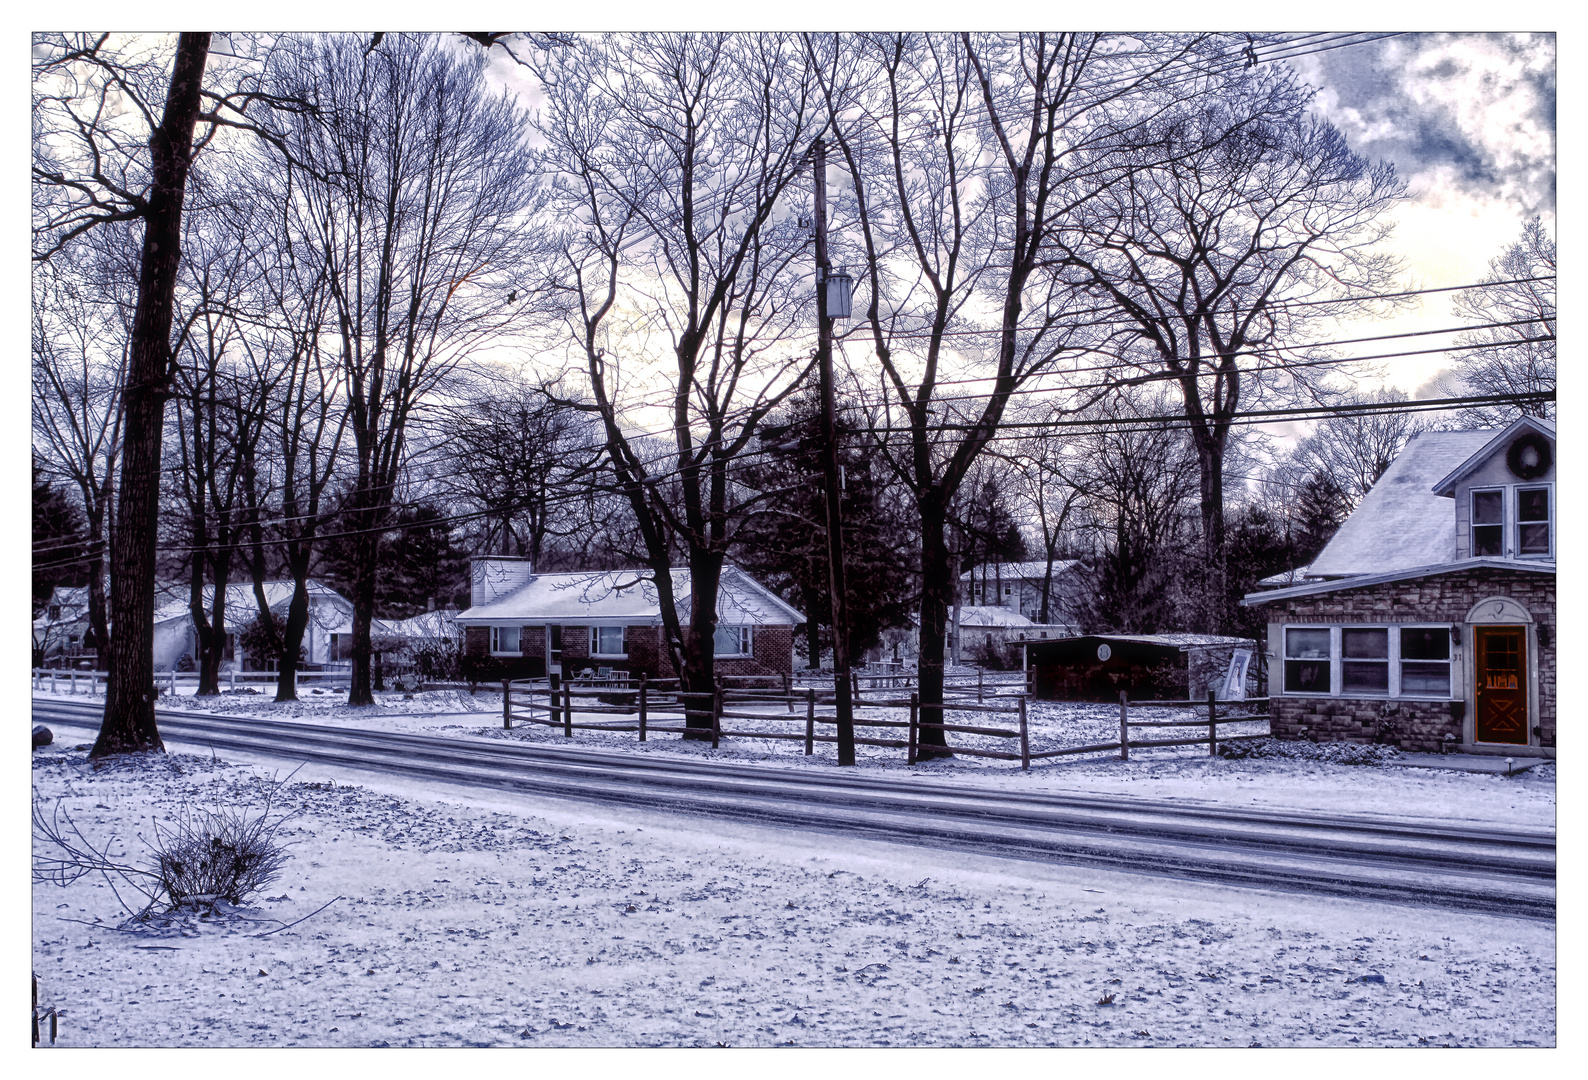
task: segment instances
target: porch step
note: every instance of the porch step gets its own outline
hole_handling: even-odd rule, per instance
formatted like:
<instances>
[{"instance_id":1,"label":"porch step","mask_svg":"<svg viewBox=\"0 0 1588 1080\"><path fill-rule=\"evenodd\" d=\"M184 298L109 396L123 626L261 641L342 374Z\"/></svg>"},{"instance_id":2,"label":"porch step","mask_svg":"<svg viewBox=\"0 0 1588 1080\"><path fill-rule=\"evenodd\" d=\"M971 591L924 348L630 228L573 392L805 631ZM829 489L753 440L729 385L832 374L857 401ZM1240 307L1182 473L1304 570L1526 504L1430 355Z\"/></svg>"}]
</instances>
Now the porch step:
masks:
<instances>
[{"instance_id":1,"label":"porch step","mask_svg":"<svg viewBox=\"0 0 1588 1080\"><path fill-rule=\"evenodd\" d=\"M1391 763L1398 766L1433 768L1486 773L1517 774L1547 763L1551 759L1513 756L1509 764L1504 756L1469 754L1457 754L1403 753L1393 758Z\"/></svg>"}]
</instances>

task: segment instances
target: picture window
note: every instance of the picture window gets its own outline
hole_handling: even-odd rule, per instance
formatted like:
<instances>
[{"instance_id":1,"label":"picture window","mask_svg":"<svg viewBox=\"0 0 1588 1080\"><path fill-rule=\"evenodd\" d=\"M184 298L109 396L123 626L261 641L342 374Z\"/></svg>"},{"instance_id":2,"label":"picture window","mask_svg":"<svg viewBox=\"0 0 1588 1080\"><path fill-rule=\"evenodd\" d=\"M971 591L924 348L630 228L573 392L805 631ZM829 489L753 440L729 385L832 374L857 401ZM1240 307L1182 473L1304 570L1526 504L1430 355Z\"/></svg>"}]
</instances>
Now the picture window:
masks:
<instances>
[{"instance_id":1,"label":"picture window","mask_svg":"<svg viewBox=\"0 0 1588 1080\"><path fill-rule=\"evenodd\" d=\"M626 627L618 626L604 626L602 627L591 627L590 650L592 656L626 656Z\"/></svg>"},{"instance_id":2,"label":"picture window","mask_svg":"<svg viewBox=\"0 0 1588 1080\"><path fill-rule=\"evenodd\" d=\"M522 627L492 627L491 650L493 654L504 655L521 655L520 647Z\"/></svg>"}]
</instances>

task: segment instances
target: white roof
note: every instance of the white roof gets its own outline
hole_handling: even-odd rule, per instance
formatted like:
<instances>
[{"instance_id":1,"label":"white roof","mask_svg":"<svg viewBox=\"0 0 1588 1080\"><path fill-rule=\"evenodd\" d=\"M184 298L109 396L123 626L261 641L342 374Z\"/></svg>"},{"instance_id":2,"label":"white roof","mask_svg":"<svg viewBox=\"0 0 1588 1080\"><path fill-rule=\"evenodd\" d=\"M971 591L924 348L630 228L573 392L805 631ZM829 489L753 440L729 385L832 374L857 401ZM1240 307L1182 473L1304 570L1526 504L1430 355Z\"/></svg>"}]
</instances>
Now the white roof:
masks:
<instances>
[{"instance_id":1,"label":"white roof","mask_svg":"<svg viewBox=\"0 0 1588 1080\"><path fill-rule=\"evenodd\" d=\"M1296 597L1360 588L1402 580L1408 580L1448 572L1477 569L1508 570L1529 573L1555 575L1557 565L1552 561L1516 560L1480 557L1465 560L1418 567L1403 568L1379 574L1361 575L1331 580L1315 580L1292 587L1249 594L1242 599L1241 606L1255 607Z\"/></svg>"},{"instance_id":2,"label":"white roof","mask_svg":"<svg viewBox=\"0 0 1588 1080\"><path fill-rule=\"evenodd\" d=\"M623 571L538 574L516 590L458 614L460 624L659 625L661 621L659 595L648 571L627 570ZM723 567L718 596L718 625L800 624L806 621L804 615L732 565ZM672 586L681 622L688 622L690 571L686 568L671 569Z\"/></svg>"},{"instance_id":3,"label":"white roof","mask_svg":"<svg viewBox=\"0 0 1588 1080\"><path fill-rule=\"evenodd\" d=\"M965 605L960 612L959 623L961 627L1029 627L1035 625L1032 620L1023 615L1014 608L993 606Z\"/></svg>"},{"instance_id":4,"label":"white roof","mask_svg":"<svg viewBox=\"0 0 1588 1080\"><path fill-rule=\"evenodd\" d=\"M310 578L306 584L310 602L311 617L322 626L340 625L350 617L352 609L351 602L334 590ZM234 632L254 621L259 614L251 582L226 585L225 623L228 631ZM156 594L155 624L189 616L189 588L184 585L160 585ZM294 590L294 581L266 581L263 586L268 606L274 612L281 612L290 601ZM214 592L213 586L206 585L202 593L205 610L210 610Z\"/></svg>"},{"instance_id":5,"label":"white roof","mask_svg":"<svg viewBox=\"0 0 1588 1080\"><path fill-rule=\"evenodd\" d=\"M961 574L961 581L969 580L974 576L975 580L980 581L984 575L989 582L998 579L1008 581L1020 579L1041 582L1046 576L1048 563L1044 560L989 564L984 567L979 566ZM1080 565L1079 560L1054 560L1052 565L1053 575L1055 579L1073 567Z\"/></svg>"},{"instance_id":6,"label":"white roof","mask_svg":"<svg viewBox=\"0 0 1588 1080\"><path fill-rule=\"evenodd\" d=\"M1434 486L1490 443L1497 433L1493 430L1424 432L1413 437L1310 566L1311 577L1332 577L1382 573L1449 562L1456 560L1455 510L1451 499L1434 494Z\"/></svg>"},{"instance_id":7,"label":"white roof","mask_svg":"<svg viewBox=\"0 0 1588 1080\"><path fill-rule=\"evenodd\" d=\"M456 620L459 612L444 610L430 610L403 620L374 620L379 626L381 633L409 638L436 638L451 637L457 635Z\"/></svg>"}]
</instances>

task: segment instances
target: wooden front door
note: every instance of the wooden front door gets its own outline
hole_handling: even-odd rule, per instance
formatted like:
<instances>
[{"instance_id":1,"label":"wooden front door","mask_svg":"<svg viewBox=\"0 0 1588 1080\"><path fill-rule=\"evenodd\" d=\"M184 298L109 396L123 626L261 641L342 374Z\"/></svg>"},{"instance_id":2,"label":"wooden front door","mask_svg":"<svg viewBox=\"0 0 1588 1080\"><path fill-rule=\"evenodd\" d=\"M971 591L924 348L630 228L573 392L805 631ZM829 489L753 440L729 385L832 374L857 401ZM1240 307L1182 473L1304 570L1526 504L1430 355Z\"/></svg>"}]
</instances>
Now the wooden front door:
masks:
<instances>
[{"instance_id":1,"label":"wooden front door","mask_svg":"<svg viewBox=\"0 0 1588 1080\"><path fill-rule=\"evenodd\" d=\"M1525 653L1525 626L1503 626L1475 627L1476 711L1476 742L1526 745L1528 741L1527 667Z\"/></svg>"}]
</instances>

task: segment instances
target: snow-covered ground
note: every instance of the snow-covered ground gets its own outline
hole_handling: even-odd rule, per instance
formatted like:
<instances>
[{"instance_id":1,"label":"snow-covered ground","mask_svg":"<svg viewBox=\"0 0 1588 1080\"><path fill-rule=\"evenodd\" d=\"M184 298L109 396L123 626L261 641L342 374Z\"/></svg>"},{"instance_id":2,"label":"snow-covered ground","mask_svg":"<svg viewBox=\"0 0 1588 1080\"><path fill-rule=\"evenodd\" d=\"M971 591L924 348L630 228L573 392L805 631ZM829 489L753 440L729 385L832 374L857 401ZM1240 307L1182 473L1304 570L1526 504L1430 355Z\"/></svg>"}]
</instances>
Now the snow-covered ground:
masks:
<instances>
[{"instance_id":1,"label":"snow-covered ground","mask_svg":"<svg viewBox=\"0 0 1588 1080\"><path fill-rule=\"evenodd\" d=\"M1378 815L1507 827L1554 827L1556 765L1548 764L1514 777L1397 766L1348 766L1319 761L1211 758L1205 746L1131 751L1131 761L1121 762L1114 753L1040 760L1023 774L1018 763L964 756L948 761L907 766L903 750L858 746L859 771L922 783L972 784L999 790L1130 795L1212 805ZM266 693L178 698L171 706L202 711L390 731L607 749L636 754L743 761L797 769L832 769L836 755L832 744L817 743L814 757L805 758L801 741L726 738L717 750L667 734L654 734L642 745L635 734L579 730L568 740L559 728L520 724L508 732L501 727L501 693L442 690L411 695L382 694L373 708L345 706L345 693L306 691L297 703L276 704ZM1032 701L1027 714L1033 746L1089 745L1117 738L1118 710L1115 706ZM1143 733L1172 732L1198 735L1197 729L1142 729ZM803 732L803 717L789 718L780 721ZM976 714L959 713L957 720L977 724ZM104 700L78 695L76 701Z\"/></svg>"},{"instance_id":2,"label":"snow-covered ground","mask_svg":"<svg viewBox=\"0 0 1588 1080\"><path fill-rule=\"evenodd\" d=\"M296 814L281 832L294 846L285 873L245 915L260 922L196 923L164 937L115 931L122 912L102 880L33 888L33 960L42 1002L62 1010L62 1044L105 1046L681 1046L1552 1045L1555 1040L1555 931L1545 924L989 858L782 831L443 787L306 766L278 793L277 805ZM97 771L68 740L34 754L34 795L61 804L90 837L123 837L119 849L139 857L151 820L188 804L256 796L274 767L181 753L119 760ZM1252 769L1277 763L1212 761L1081 765L1078 784L1118 791L1216 781L1218 797L1245 795ZM977 770L977 780L1026 785L1039 779ZM1410 769L1355 769L1378 783ZM1510 781L1510 792L1543 790L1544 783ZM277 930L341 896L307 922Z\"/></svg>"}]
</instances>

